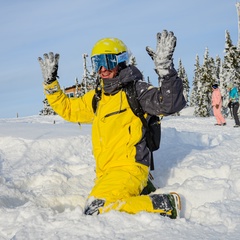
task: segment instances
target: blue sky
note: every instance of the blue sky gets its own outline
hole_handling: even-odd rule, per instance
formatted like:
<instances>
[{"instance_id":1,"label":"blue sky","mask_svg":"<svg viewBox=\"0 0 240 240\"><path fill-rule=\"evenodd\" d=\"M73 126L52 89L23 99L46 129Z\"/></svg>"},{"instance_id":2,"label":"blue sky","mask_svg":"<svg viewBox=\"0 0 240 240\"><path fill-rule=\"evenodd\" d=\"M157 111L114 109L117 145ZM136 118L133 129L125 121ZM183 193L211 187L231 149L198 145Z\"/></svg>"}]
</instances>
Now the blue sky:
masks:
<instances>
[{"instance_id":1,"label":"blue sky","mask_svg":"<svg viewBox=\"0 0 240 240\"><path fill-rule=\"evenodd\" d=\"M13 0L0 2L0 32L1 36L0 53L0 118L11 118L19 115L20 117L37 115L43 107L42 75L37 58L47 52L51 51L60 53L59 74L61 87L73 85L76 77L81 80L83 73L82 53L90 53L92 48L96 41L104 37L116 37L124 41L136 58L139 69L144 73L145 77L149 76L153 84L157 85L157 76L153 70L154 66L152 61L145 50L146 46L156 47L156 33L165 29L173 31L177 38L177 45L174 56L175 67L177 68L179 59L181 59L191 84L192 80L196 55L199 55L201 62L206 48L208 46L210 56L215 58L218 54L222 59L224 55L225 31L229 30L233 44L237 44L238 36L238 20L235 0L180 0L101 0L34 0Z\"/></svg>"}]
</instances>

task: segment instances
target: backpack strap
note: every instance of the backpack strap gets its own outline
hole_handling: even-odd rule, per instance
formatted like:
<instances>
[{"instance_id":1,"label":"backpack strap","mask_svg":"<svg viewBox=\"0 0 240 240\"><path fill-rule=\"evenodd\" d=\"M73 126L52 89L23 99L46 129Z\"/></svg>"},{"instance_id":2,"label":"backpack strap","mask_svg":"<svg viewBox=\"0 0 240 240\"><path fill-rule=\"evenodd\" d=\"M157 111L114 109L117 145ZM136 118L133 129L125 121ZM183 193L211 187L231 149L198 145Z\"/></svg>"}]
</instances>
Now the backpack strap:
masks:
<instances>
[{"instance_id":1,"label":"backpack strap","mask_svg":"<svg viewBox=\"0 0 240 240\"><path fill-rule=\"evenodd\" d=\"M95 93L92 100L92 107L95 114L97 109L98 103L101 99L102 89L99 78L97 78L96 83Z\"/></svg>"},{"instance_id":2,"label":"backpack strap","mask_svg":"<svg viewBox=\"0 0 240 240\"><path fill-rule=\"evenodd\" d=\"M145 119L144 114L145 114L138 100L138 98L136 88L136 81L134 81L129 83L122 89L125 91L127 98L129 104L132 111L136 116L140 118L143 124L146 129L148 128L147 120Z\"/></svg>"},{"instance_id":3,"label":"backpack strap","mask_svg":"<svg viewBox=\"0 0 240 240\"><path fill-rule=\"evenodd\" d=\"M149 148L151 153L150 166L150 170L154 170L154 166L153 155L154 144L152 138L150 129L147 121L145 117L144 116L145 113L142 108L138 99L136 88L136 81L132 81L134 82L131 82L124 87L124 90L126 94L128 102L133 113L138 117L139 117L142 122L143 125L146 130L146 138L147 144Z\"/></svg>"}]
</instances>

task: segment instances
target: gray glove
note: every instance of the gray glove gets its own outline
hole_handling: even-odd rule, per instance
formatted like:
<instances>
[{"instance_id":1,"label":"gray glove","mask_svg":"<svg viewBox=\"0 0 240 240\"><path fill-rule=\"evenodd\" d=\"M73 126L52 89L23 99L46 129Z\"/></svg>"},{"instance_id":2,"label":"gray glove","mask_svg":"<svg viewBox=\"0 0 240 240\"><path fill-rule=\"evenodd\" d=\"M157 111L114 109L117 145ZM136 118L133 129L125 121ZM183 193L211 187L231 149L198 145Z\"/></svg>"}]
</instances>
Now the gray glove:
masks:
<instances>
[{"instance_id":1,"label":"gray glove","mask_svg":"<svg viewBox=\"0 0 240 240\"><path fill-rule=\"evenodd\" d=\"M150 47L146 47L146 50L154 62L155 66L155 70L161 79L162 78L168 74L170 73L170 71L173 67L173 59L172 57L176 46L176 42L177 40L172 31L168 32L168 31L164 29L162 33L157 33L157 43L156 52L153 51Z\"/></svg>"},{"instance_id":2,"label":"gray glove","mask_svg":"<svg viewBox=\"0 0 240 240\"><path fill-rule=\"evenodd\" d=\"M44 61L40 56L38 59L42 72L42 73L44 80L44 84L49 84L56 80L58 76L57 75L58 67L58 63L60 55L59 54L55 54L54 56L53 52L48 53L50 54L45 53L43 56L44 56Z\"/></svg>"}]
</instances>

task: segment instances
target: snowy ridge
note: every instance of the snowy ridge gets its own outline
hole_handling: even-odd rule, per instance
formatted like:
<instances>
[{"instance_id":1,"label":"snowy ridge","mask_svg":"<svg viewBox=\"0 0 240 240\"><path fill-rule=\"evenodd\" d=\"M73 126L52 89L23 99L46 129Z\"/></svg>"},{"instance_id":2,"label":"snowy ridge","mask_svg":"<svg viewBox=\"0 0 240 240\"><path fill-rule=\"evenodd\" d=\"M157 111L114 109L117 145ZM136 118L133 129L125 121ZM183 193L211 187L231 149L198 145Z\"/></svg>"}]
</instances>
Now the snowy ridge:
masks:
<instances>
[{"instance_id":1,"label":"snowy ridge","mask_svg":"<svg viewBox=\"0 0 240 240\"><path fill-rule=\"evenodd\" d=\"M240 129L233 128L233 119L227 119L227 126L222 127L214 126L215 121L214 117L206 118L194 118L187 108L180 117L167 117L162 120L162 132L161 147L155 154L155 169L152 173L154 177L154 184L159 188L157 192L177 191L182 198L182 206L181 219L173 220L156 215L144 212L134 215L114 211L98 216L83 216L83 210L86 198L93 185L95 175L91 144L91 125L79 125L66 122L57 116L42 117L36 116L14 119L0 119L0 239L147 239L238 239L240 232L240 149Z\"/></svg>"}]
</instances>

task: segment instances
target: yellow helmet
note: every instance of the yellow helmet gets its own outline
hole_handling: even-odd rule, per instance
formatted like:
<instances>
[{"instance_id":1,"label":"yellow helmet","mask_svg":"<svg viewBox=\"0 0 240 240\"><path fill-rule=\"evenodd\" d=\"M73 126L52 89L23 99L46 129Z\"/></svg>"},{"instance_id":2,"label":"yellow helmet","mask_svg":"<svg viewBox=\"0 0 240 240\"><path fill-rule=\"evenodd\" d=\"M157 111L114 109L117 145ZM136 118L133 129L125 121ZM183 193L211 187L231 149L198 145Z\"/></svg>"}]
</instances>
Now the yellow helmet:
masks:
<instances>
[{"instance_id":1,"label":"yellow helmet","mask_svg":"<svg viewBox=\"0 0 240 240\"><path fill-rule=\"evenodd\" d=\"M97 73L101 67L105 67L106 69L110 70L114 68L120 63L128 61L129 57L128 52L128 50L125 44L120 40L116 38L103 38L96 43L92 49L91 58L93 69Z\"/></svg>"},{"instance_id":2,"label":"yellow helmet","mask_svg":"<svg viewBox=\"0 0 240 240\"><path fill-rule=\"evenodd\" d=\"M119 54L123 52L127 52L127 48L125 44L120 40L116 38L104 38L100 40L94 45L94 46L92 50L91 57L96 55L105 54Z\"/></svg>"}]
</instances>

